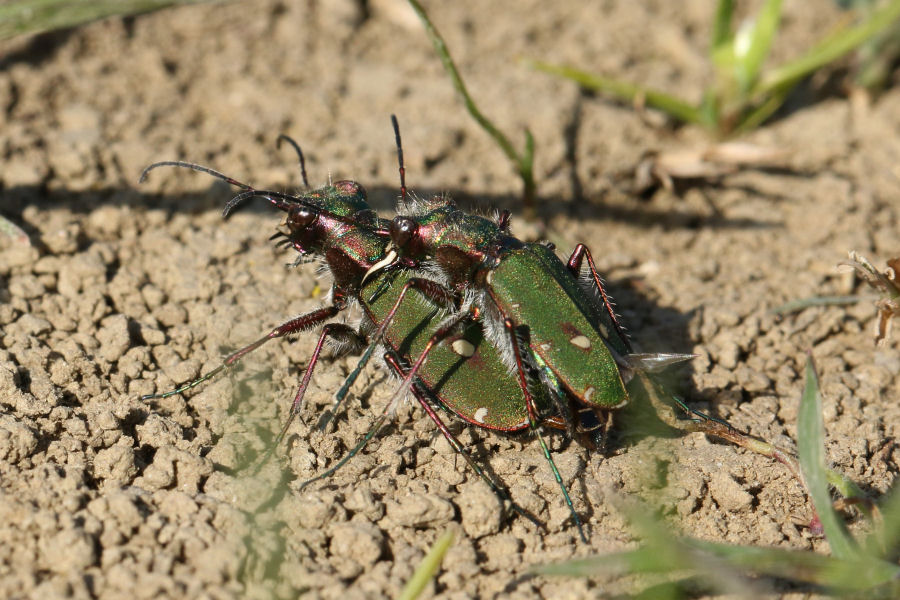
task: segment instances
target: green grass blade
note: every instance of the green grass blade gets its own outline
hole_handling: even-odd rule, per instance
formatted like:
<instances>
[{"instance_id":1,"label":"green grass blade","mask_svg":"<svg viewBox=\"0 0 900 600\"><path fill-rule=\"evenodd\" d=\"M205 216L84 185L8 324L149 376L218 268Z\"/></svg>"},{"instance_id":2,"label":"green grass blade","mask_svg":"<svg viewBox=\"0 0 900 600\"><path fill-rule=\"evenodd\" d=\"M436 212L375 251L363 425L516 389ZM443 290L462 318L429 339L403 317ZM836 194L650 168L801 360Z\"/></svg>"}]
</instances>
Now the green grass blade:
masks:
<instances>
[{"instance_id":1,"label":"green grass blade","mask_svg":"<svg viewBox=\"0 0 900 600\"><path fill-rule=\"evenodd\" d=\"M635 84L601 76L570 67L554 65L540 61L526 61L530 67L543 72L563 77L571 80L586 88L603 92L627 102L633 102L637 99L643 99L646 105L660 110L681 121L705 125L709 125L704 118L703 112L696 107L668 94L639 86Z\"/></svg>"},{"instance_id":2,"label":"green grass blade","mask_svg":"<svg viewBox=\"0 0 900 600\"><path fill-rule=\"evenodd\" d=\"M838 493L843 497L849 499L867 499L869 496L851 480L842 474L830 468L826 470L826 477L828 484L835 488ZM869 512L863 504L860 508L863 512Z\"/></svg>"},{"instance_id":3,"label":"green grass blade","mask_svg":"<svg viewBox=\"0 0 900 600\"><path fill-rule=\"evenodd\" d=\"M822 418L822 403L819 391L818 379L811 356L806 363L806 383L801 402L798 418L798 447L801 470L814 506L820 519L834 556L840 559L853 559L861 554L859 549L847 533L839 517L833 508L827 480L824 443L824 426Z\"/></svg>"},{"instance_id":4,"label":"green grass blade","mask_svg":"<svg viewBox=\"0 0 900 600\"><path fill-rule=\"evenodd\" d=\"M813 552L749 546L737 546L688 538L676 539L676 546L665 549L651 545L644 545L638 549L536 567L531 572L543 575L594 577L599 575L670 574L683 571L694 571L708 581L715 570L723 565L733 570L829 587L844 591L864 591L886 584L900 577L900 567L882 560L867 558L841 559ZM713 587L722 590L721 582L712 581Z\"/></svg>"},{"instance_id":5,"label":"green grass blade","mask_svg":"<svg viewBox=\"0 0 900 600\"><path fill-rule=\"evenodd\" d=\"M704 553L688 543L691 539L675 537L671 532L671 526L660 519L647 507L639 503L612 502L625 513L633 531L643 542L640 548L633 550L568 561L558 564L535 567L531 572L548 575L584 576L642 574L662 574L668 577L691 575L691 579L699 579L711 588L723 593L739 596L753 587L752 583L744 578L727 564L715 557ZM651 595L653 590L644 590Z\"/></svg>"},{"instance_id":6,"label":"green grass blade","mask_svg":"<svg viewBox=\"0 0 900 600\"><path fill-rule=\"evenodd\" d=\"M866 537L864 545L871 555L896 556L897 551L900 547L900 487L895 486L888 499L882 502L880 506L882 521L874 521L873 531Z\"/></svg>"},{"instance_id":7,"label":"green grass blade","mask_svg":"<svg viewBox=\"0 0 900 600\"><path fill-rule=\"evenodd\" d=\"M526 131L526 148L524 153L520 155L509 140L480 110L470 95L442 37L430 20L424 9L417 0L407 0L423 24L424 28L455 88L462 98L467 110L472 117L495 141L507 157L514 165L523 181L526 207L532 207L536 186L533 176L533 139L530 133Z\"/></svg>"},{"instance_id":8,"label":"green grass blade","mask_svg":"<svg viewBox=\"0 0 900 600\"><path fill-rule=\"evenodd\" d=\"M821 67L843 56L891 25L900 17L900 0L894 0L881 9L873 13L863 22L840 35L829 37L815 46L800 58L772 70L762 76L752 92L752 96L762 95L785 84L790 84L799 80Z\"/></svg>"},{"instance_id":9,"label":"green grass blade","mask_svg":"<svg viewBox=\"0 0 900 600\"><path fill-rule=\"evenodd\" d=\"M442 559L453 543L454 535L452 531L448 530L437 539L420 563L402 591L399 600L415 600L422 592L427 584L435 575L440 566Z\"/></svg>"},{"instance_id":10,"label":"green grass blade","mask_svg":"<svg viewBox=\"0 0 900 600\"><path fill-rule=\"evenodd\" d=\"M771 91L769 95L762 104L756 107L743 117L733 131L734 135L739 135L757 128L771 116L783 105L793 88L793 83Z\"/></svg>"},{"instance_id":11,"label":"green grass blade","mask_svg":"<svg viewBox=\"0 0 900 600\"><path fill-rule=\"evenodd\" d=\"M885 561L863 557L842 559L805 551L734 545L690 539L685 542L697 549L720 559L735 568L753 573L835 588L845 591L864 591L880 586L900 577L900 567Z\"/></svg>"},{"instance_id":12,"label":"green grass blade","mask_svg":"<svg viewBox=\"0 0 900 600\"><path fill-rule=\"evenodd\" d=\"M111 16L144 13L176 4L193 4L208 0L13 0L0 4L0 39L7 39L18 35L35 34L57 29L72 27Z\"/></svg>"},{"instance_id":13,"label":"green grass blade","mask_svg":"<svg viewBox=\"0 0 900 600\"><path fill-rule=\"evenodd\" d=\"M575 559L559 563L532 567L529 571L534 574L579 577L594 577L600 575L653 574L666 573L687 568L678 555L673 555L662 552L657 548L645 545L633 550L606 554L580 559Z\"/></svg>"},{"instance_id":14,"label":"green grass blade","mask_svg":"<svg viewBox=\"0 0 900 600\"><path fill-rule=\"evenodd\" d=\"M730 43L731 37L731 26L734 4L733 0L718 0L714 21L711 40L711 53L722 46Z\"/></svg>"},{"instance_id":15,"label":"green grass blade","mask_svg":"<svg viewBox=\"0 0 900 600\"><path fill-rule=\"evenodd\" d=\"M757 15L750 34L749 44L744 53L735 48L735 56L737 60L737 80L742 94L746 95L757 80L762 66L769 54L774 37L779 27L781 12L781 0L767 0Z\"/></svg>"}]
</instances>

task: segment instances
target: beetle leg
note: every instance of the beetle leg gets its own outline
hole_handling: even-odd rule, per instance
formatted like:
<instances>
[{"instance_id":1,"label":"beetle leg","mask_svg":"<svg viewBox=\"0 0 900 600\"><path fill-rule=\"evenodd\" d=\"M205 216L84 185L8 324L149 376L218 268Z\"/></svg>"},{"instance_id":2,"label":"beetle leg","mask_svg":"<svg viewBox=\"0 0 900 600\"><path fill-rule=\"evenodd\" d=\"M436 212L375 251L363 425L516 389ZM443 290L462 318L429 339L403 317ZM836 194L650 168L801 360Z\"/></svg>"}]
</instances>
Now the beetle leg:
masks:
<instances>
[{"instance_id":1,"label":"beetle leg","mask_svg":"<svg viewBox=\"0 0 900 600\"><path fill-rule=\"evenodd\" d=\"M380 343L385 331L393 320L401 304L411 290L417 291L436 304L444 306L454 306L458 297L453 291L434 281L421 278L411 278L404 285L393 306L370 339L369 345L359 360L357 365L345 380L342 386L335 395L335 401L331 409L323 414L319 422L319 429L324 431L343 400L371 357L375 349Z\"/></svg>"},{"instance_id":2,"label":"beetle leg","mask_svg":"<svg viewBox=\"0 0 900 600\"><path fill-rule=\"evenodd\" d=\"M576 511L560 474L551 455L548 447L539 430L538 412L534 399L529 390L525 369L521 353L524 350L519 347L519 339L514 325L509 318L504 320L504 325L510 338L516 363L516 372L525 399L530 428L533 430L541 446L544 455L563 494L566 503L572 515L582 541L587 544L587 539L584 533L581 521Z\"/></svg>"},{"instance_id":3,"label":"beetle leg","mask_svg":"<svg viewBox=\"0 0 900 600\"><path fill-rule=\"evenodd\" d=\"M606 312L617 334L627 351L631 354L632 348L629 339L618 319L610 296L607 294L602 281L596 268L589 249L586 245L579 243L571 254L567 265L570 271L576 279L580 278L582 263L583 259L587 259L590 275L597 292L599 293Z\"/></svg>"},{"instance_id":4,"label":"beetle leg","mask_svg":"<svg viewBox=\"0 0 900 600\"><path fill-rule=\"evenodd\" d=\"M513 501L508 491L501 485L489 478L482 468L474 461L462 445L442 421L429 402L429 396L425 390L414 381L411 388L414 396L451 445L466 461L469 465L490 488L502 502L509 502L510 508L531 521L540 528L545 526L533 515ZM313 482L329 477L345 465L364 448L367 443L373 438L383 425L386 419L392 411L392 403L389 402L382 413L360 442L334 465L325 471L303 482L300 486L300 491ZM390 351L385 354L385 360L396 372L402 376L410 377L411 369L404 371L395 352Z\"/></svg>"},{"instance_id":5,"label":"beetle leg","mask_svg":"<svg viewBox=\"0 0 900 600\"><path fill-rule=\"evenodd\" d=\"M429 401L441 403L433 397L419 384L418 380L414 380L411 390L414 396L454 450L461 455L472 469L489 487L502 503L508 503L512 510L528 519L538 526L544 528L543 524L533 515L513 501L509 492L502 484L490 478L487 474L475 461L445 424L431 405ZM395 352L391 351L385 353L385 360L398 375L404 377L409 374L400 363L399 358Z\"/></svg>"},{"instance_id":6,"label":"beetle leg","mask_svg":"<svg viewBox=\"0 0 900 600\"><path fill-rule=\"evenodd\" d=\"M324 326L294 398L287 418L273 446L277 446L284 437L293 419L299 412L315 366L318 362L325 340L330 337L336 339L343 339L355 342L364 343L364 338L349 326L338 323L329 323Z\"/></svg>"},{"instance_id":7,"label":"beetle leg","mask_svg":"<svg viewBox=\"0 0 900 600\"><path fill-rule=\"evenodd\" d=\"M322 349L327 338L340 339L364 343L363 337L350 327L340 323L329 323L323 327L313 353L310 358L298 389L293 400L287 417L280 431L275 440L257 464L255 471L258 472L269 459L284 438L295 416L300 412L303 402L313 371L319 360Z\"/></svg>"},{"instance_id":8,"label":"beetle leg","mask_svg":"<svg viewBox=\"0 0 900 600\"><path fill-rule=\"evenodd\" d=\"M182 385L177 388L164 393L150 394L142 396L142 400L161 399L182 393L210 379L224 370L231 367L245 356L271 340L295 333L306 331L331 318L338 314L345 307L336 303L335 305L315 310L309 313L293 318L278 326L261 338L229 355L220 365L208 373L193 381Z\"/></svg>"}]
</instances>

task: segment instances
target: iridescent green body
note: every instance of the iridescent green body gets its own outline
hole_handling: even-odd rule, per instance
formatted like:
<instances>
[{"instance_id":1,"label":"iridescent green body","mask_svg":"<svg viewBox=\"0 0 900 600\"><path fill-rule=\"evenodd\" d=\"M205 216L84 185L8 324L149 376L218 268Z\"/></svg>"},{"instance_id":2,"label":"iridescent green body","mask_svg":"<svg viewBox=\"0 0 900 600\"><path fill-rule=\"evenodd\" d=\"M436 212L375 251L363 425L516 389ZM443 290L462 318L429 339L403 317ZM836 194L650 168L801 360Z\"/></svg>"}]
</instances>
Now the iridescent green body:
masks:
<instances>
[{"instance_id":1,"label":"iridescent green body","mask_svg":"<svg viewBox=\"0 0 900 600\"><path fill-rule=\"evenodd\" d=\"M527 244L501 253L497 266L484 272L487 292L501 313L518 324L526 324L530 333L531 349L564 387L584 404L607 409L623 405L629 399L615 355L626 352L620 339L605 323L594 304L572 275L550 249L540 244Z\"/></svg>"},{"instance_id":2,"label":"iridescent green body","mask_svg":"<svg viewBox=\"0 0 900 600\"><path fill-rule=\"evenodd\" d=\"M465 421L481 427L503 431L515 431L525 429L529 425L526 407L518 381L508 370L501 360L497 348L484 339L481 326L473 323L460 333L453 333L431 350L427 360L415 375L428 391L445 406ZM429 339L435 332L440 321L439 307L426 300L408 298L385 332L384 343L403 357L416 357L420 355ZM369 318L376 324L380 323L396 301L403 286L410 276L410 271L391 271L367 282L361 292L362 306ZM545 391L536 397L536 403L544 413L549 406ZM386 281L391 280L388 288L372 300L372 296Z\"/></svg>"},{"instance_id":3,"label":"iridescent green body","mask_svg":"<svg viewBox=\"0 0 900 600\"><path fill-rule=\"evenodd\" d=\"M335 279L336 286L347 288L357 299L374 329L380 325L396 302L404 285L415 273L403 269L383 272L357 289L363 273L385 257L386 236L377 232L386 230L390 223L380 219L369 207L364 189L353 182L338 182L302 195L305 201L321 208L315 227L295 228L290 238L300 252L312 252L324 256ZM517 431L529 426L527 411L518 379L504 366L496 347L484 340L481 327L473 324L460 333L454 333L430 351L428 360L417 372L417 379L426 392L465 421L485 428L503 431ZM420 354L446 314L437 304L421 297L410 297L405 300L384 332L383 343L404 362ZM546 390L540 390L535 399L539 409L544 413L550 404ZM289 210L288 226L292 218Z\"/></svg>"},{"instance_id":4,"label":"iridescent green body","mask_svg":"<svg viewBox=\"0 0 900 600\"><path fill-rule=\"evenodd\" d=\"M415 267L431 259L446 276L447 284L460 292L472 289L481 290L480 308L487 320L486 326L499 333L503 320L510 320L515 328L528 330L530 348L538 364L553 375L549 380L557 383L581 405L598 409L616 408L629 401L625 383L631 374L625 357L631 350L614 322L611 308L583 287L577 276L545 245L525 243L511 236L497 222L462 212L449 199L435 199L428 203L425 211L415 216L399 216L392 222L391 235L400 257L398 263ZM504 344L503 335L496 332L497 343Z\"/></svg>"}]
</instances>

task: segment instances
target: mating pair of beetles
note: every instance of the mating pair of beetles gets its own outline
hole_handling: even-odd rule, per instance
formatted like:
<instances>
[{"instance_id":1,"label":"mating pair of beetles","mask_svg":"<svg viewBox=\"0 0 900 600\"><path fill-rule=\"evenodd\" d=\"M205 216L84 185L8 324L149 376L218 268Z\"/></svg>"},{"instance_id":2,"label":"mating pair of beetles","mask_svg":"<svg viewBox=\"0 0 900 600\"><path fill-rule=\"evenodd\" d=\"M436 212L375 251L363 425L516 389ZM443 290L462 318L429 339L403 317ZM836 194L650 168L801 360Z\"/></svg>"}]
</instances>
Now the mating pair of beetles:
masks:
<instances>
[{"instance_id":1,"label":"mating pair of beetles","mask_svg":"<svg viewBox=\"0 0 900 600\"><path fill-rule=\"evenodd\" d=\"M509 233L509 212L492 219L463 213L447 196L415 201L407 196L401 139L396 118L392 116L400 173L399 216L388 222L368 206L365 188L353 181L340 181L296 196L254 188L204 166L178 161L155 162L143 171L141 182L152 169L164 166L184 167L206 173L244 190L225 205L225 215L250 198L263 198L286 213L285 226L271 237L299 252L297 264L312 256L325 264L333 279L329 305L286 321L256 341L231 354L216 369L176 389L144 399L165 397L191 389L231 366L267 341L323 326L275 446L283 438L293 418L303 408L303 398L326 341L339 350L363 354L337 394L334 406L318 422L323 430L377 347L381 349L388 368L403 380L370 431L342 460L309 482L331 475L363 448L409 391L447 439L495 494L513 510L540 525L538 519L513 502L505 485L487 475L442 421L439 411L454 415L473 425L502 432L531 431L537 437L583 541L583 527L542 435L542 425L563 430L590 449L600 445L610 411L628 403L632 386L642 386L667 424L716 435L791 465L791 458L778 449L740 433L723 422L689 410L679 399L663 395L647 373L692 357L684 354L635 354L622 328L586 245L579 244L565 264L555 254L552 245L519 241ZM355 302L362 308L363 319L358 329L331 320ZM308 187L302 152L292 139L280 136L294 146L299 158L304 184ZM676 419L673 407L690 415L690 419Z\"/></svg>"}]
</instances>

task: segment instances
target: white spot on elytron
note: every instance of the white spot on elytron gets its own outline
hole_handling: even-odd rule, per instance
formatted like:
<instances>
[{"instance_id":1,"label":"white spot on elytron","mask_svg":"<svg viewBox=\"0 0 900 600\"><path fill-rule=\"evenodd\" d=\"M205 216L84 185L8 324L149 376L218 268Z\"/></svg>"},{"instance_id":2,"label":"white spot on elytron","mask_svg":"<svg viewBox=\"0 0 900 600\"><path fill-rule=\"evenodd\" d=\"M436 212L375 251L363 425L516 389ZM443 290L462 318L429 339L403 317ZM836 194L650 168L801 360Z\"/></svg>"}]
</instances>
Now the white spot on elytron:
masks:
<instances>
[{"instance_id":1,"label":"white spot on elytron","mask_svg":"<svg viewBox=\"0 0 900 600\"><path fill-rule=\"evenodd\" d=\"M549 352L553 346L549 343L543 343L545 344L540 344L540 349L545 352Z\"/></svg>"},{"instance_id":2,"label":"white spot on elytron","mask_svg":"<svg viewBox=\"0 0 900 600\"><path fill-rule=\"evenodd\" d=\"M607 327L601 323L598 323L598 328L601 334L604 338L609 338L609 331Z\"/></svg>"},{"instance_id":3,"label":"white spot on elytron","mask_svg":"<svg viewBox=\"0 0 900 600\"><path fill-rule=\"evenodd\" d=\"M514 309L518 309L520 306L520 304L518 303L512 303L511 306Z\"/></svg>"},{"instance_id":4,"label":"white spot on elytron","mask_svg":"<svg viewBox=\"0 0 900 600\"><path fill-rule=\"evenodd\" d=\"M492 285L493 275L493 270L489 270L486 275L486 281L488 285Z\"/></svg>"},{"instance_id":5,"label":"white spot on elytron","mask_svg":"<svg viewBox=\"0 0 900 600\"><path fill-rule=\"evenodd\" d=\"M472 356L475 352L475 348L473 344L464 339L458 339L451 344L451 347L454 352L459 355L467 358Z\"/></svg>"},{"instance_id":6,"label":"white spot on elytron","mask_svg":"<svg viewBox=\"0 0 900 600\"><path fill-rule=\"evenodd\" d=\"M583 335L579 335L574 337L569 340L572 344L580 348L587 350L591 348L591 343L589 339Z\"/></svg>"},{"instance_id":7,"label":"white spot on elytron","mask_svg":"<svg viewBox=\"0 0 900 600\"><path fill-rule=\"evenodd\" d=\"M478 422L483 424L488 413L488 409L486 407L482 407L477 409L474 415L474 419Z\"/></svg>"},{"instance_id":8,"label":"white spot on elytron","mask_svg":"<svg viewBox=\"0 0 900 600\"><path fill-rule=\"evenodd\" d=\"M595 389L592 385L585 390L584 395L584 401L589 403L592 396L595 391Z\"/></svg>"}]
</instances>

